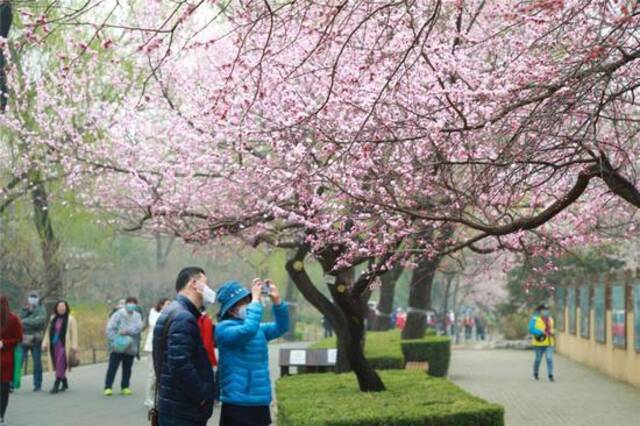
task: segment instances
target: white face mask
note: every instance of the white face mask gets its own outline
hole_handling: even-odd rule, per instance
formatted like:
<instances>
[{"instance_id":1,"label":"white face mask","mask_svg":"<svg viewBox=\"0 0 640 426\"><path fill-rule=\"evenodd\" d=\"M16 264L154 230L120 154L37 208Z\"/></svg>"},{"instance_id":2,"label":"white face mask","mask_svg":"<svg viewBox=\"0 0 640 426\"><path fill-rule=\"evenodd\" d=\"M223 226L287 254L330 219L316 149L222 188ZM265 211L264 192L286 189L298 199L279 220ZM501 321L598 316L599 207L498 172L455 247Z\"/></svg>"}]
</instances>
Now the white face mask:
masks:
<instances>
[{"instance_id":1,"label":"white face mask","mask_svg":"<svg viewBox=\"0 0 640 426\"><path fill-rule=\"evenodd\" d=\"M39 299L38 297L28 297L28 303L35 306L38 305Z\"/></svg>"},{"instance_id":2,"label":"white face mask","mask_svg":"<svg viewBox=\"0 0 640 426\"><path fill-rule=\"evenodd\" d=\"M243 320L246 319L247 313L247 305L243 305L237 310L234 316L239 319Z\"/></svg>"},{"instance_id":3,"label":"white face mask","mask_svg":"<svg viewBox=\"0 0 640 426\"><path fill-rule=\"evenodd\" d=\"M214 304L216 301L216 292L209 287L205 285L202 290L203 300L206 304Z\"/></svg>"}]
</instances>

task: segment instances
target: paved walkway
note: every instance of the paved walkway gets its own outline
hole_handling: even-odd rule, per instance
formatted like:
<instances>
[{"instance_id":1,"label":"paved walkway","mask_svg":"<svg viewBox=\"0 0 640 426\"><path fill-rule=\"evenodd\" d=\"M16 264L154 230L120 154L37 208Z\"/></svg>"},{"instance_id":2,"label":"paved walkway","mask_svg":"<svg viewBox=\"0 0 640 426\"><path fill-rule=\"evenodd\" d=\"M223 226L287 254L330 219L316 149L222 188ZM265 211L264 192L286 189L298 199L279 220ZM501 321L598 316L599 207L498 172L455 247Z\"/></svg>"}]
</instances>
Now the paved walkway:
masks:
<instances>
[{"instance_id":1,"label":"paved walkway","mask_svg":"<svg viewBox=\"0 0 640 426\"><path fill-rule=\"evenodd\" d=\"M556 354L555 361L556 383L549 383L546 378L546 366L544 359L541 368L541 379L538 383L532 379L532 367L533 355L532 351L459 349L453 351L450 372L450 379L470 392L490 401L502 404L506 410L506 425L511 426L539 426L543 425L564 426L636 426L640 425L640 390L613 379L587 367Z\"/></svg>"},{"instance_id":2,"label":"paved walkway","mask_svg":"<svg viewBox=\"0 0 640 426\"><path fill-rule=\"evenodd\" d=\"M502 404L506 409L506 423L510 426L566 426L635 426L640 425L640 390L617 381L563 357L556 356L556 383L549 383L545 378L536 383L530 376L533 353L529 351L457 349L453 351L450 375L451 380L471 392L488 400ZM31 377L25 377L22 389L12 394L7 415L7 424L11 426L63 426L78 425L101 426L143 426L148 424L146 420L146 409L143 404L147 362L144 358L141 362L135 362L132 379L133 397L123 397L116 393L111 398L102 396L102 386L107 364L87 366L76 369L69 377L71 389L63 394L51 395L47 392L31 393ZM278 376L277 359L278 349L283 345L273 345L271 349L270 359L273 379ZM208 424L213 426L218 424L219 406ZM45 375L45 387L50 388L52 381L51 375ZM301 347L306 344L287 344L288 347ZM544 361L540 375L546 376Z\"/></svg>"},{"instance_id":3,"label":"paved walkway","mask_svg":"<svg viewBox=\"0 0 640 426\"><path fill-rule=\"evenodd\" d=\"M147 425L147 409L143 406L145 386L147 374L147 359L143 358L140 362L134 362L131 385L134 395L127 397L119 395L120 370L117 375L112 398L103 396L102 393L107 364L99 364L77 368L69 376L69 391L54 396L48 393L53 381L52 374L45 374L44 385L47 391L32 393L32 378L28 376L24 378L21 389L11 395L6 417L6 426L73 426L143 426ZM277 354L280 347L302 347L306 344L270 345L270 359L272 379L278 378L279 372ZM213 416L207 424L211 426L217 426L219 422L219 406L215 407Z\"/></svg>"}]
</instances>

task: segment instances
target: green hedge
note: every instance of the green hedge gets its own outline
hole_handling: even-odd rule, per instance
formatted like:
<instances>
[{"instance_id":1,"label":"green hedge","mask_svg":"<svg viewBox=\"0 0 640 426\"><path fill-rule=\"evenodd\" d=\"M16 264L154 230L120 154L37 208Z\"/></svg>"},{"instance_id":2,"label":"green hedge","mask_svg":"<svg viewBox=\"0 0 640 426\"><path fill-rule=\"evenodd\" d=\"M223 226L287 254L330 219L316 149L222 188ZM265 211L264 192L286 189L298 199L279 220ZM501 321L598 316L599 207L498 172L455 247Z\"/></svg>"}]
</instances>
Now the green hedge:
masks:
<instances>
[{"instance_id":1,"label":"green hedge","mask_svg":"<svg viewBox=\"0 0 640 426\"><path fill-rule=\"evenodd\" d=\"M381 332L367 332L365 346L365 356L376 370L397 369L402 369L407 361L427 361L429 365L429 374L437 376L443 376L447 374L450 358L450 341L448 337L428 335L422 339L402 341L400 329ZM319 341L309 347L313 349L323 349L336 348L336 338L328 338Z\"/></svg>"},{"instance_id":2,"label":"green hedge","mask_svg":"<svg viewBox=\"0 0 640 426\"><path fill-rule=\"evenodd\" d=\"M276 384L278 425L283 426L293 425L298 426L421 426L497 426L504 425L504 411L501 406L489 403L469 394L446 379L434 378L414 370L387 370L379 373L388 391L377 393L363 393L358 390L356 379L353 374L335 374L331 373L290 376L279 379Z\"/></svg>"},{"instance_id":3,"label":"green hedge","mask_svg":"<svg viewBox=\"0 0 640 426\"><path fill-rule=\"evenodd\" d=\"M400 333L395 331L385 332L368 332L366 336L365 347L365 356L374 369L380 370L393 369L403 369L405 364L400 343ZM337 347L336 338L327 338L317 342L309 347L311 349L328 349Z\"/></svg>"},{"instance_id":4,"label":"green hedge","mask_svg":"<svg viewBox=\"0 0 640 426\"><path fill-rule=\"evenodd\" d=\"M530 315L526 313L513 313L500 318L499 327L500 332L501 332L506 340L521 340L526 338L528 334L528 324L530 319Z\"/></svg>"},{"instance_id":5,"label":"green hedge","mask_svg":"<svg viewBox=\"0 0 640 426\"><path fill-rule=\"evenodd\" d=\"M440 377L446 376L448 371L451 355L451 339L448 337L437 337L429 337L419 340L407 340L401 342L402 351L406 362L410 362L415 361L420 362L427 361L429 366L428 371L429 375Z\"/></svg>"}]
</instances>

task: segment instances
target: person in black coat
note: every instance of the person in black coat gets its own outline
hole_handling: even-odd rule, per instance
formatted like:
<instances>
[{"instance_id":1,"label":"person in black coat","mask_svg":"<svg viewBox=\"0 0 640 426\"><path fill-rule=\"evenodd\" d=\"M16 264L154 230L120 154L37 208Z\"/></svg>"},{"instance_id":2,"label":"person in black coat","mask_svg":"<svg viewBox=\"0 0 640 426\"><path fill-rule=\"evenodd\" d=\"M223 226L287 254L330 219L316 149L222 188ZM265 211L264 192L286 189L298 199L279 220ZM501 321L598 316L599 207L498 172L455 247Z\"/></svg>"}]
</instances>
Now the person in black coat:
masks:
<instances>
[{"instance_id":1,"label":"person in black coat","mask_svg":"<svg viewBox=\"0 0 640 426\"><path fill-rule=\"evenodd\" d=\"M202 268L188 267L180 272L176 281L177 298L163 311L154 328L153 341L153 356L158 388L157 411L160 426L205 426L213 413L214 393L214 373L201 337L197 321L201 314L200 309L203 305L203 291L206 286L206 276ZM165 334L165 324L169 323Z\"/></svg>"}]
</instances>

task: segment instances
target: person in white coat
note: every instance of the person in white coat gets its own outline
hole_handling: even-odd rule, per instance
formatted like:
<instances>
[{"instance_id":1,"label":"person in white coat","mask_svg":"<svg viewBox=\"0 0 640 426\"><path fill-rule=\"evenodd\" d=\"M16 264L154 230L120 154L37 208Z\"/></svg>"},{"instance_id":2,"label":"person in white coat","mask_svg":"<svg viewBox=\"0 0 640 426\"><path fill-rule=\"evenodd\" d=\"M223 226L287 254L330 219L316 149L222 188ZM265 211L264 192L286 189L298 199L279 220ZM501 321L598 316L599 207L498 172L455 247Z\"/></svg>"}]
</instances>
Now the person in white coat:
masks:
<instances>
[{"instance_id":1,"label":"person in white coat","mask_svg":"<svg viewBox=\"0 0 640 426\"><path fill-rule=\"evenodd\" d=\"M160 316L163 309L171 303L171 300L167 298L161 298L155 306L150 311L148 318L148 326L143 351L148 355L148 371L146 393L144 405L150 409L154 407L155 402L154 399L155 377L154 369L152 360L153 340L153 331L157 320Z\"/></svg>"}]
</instances>

